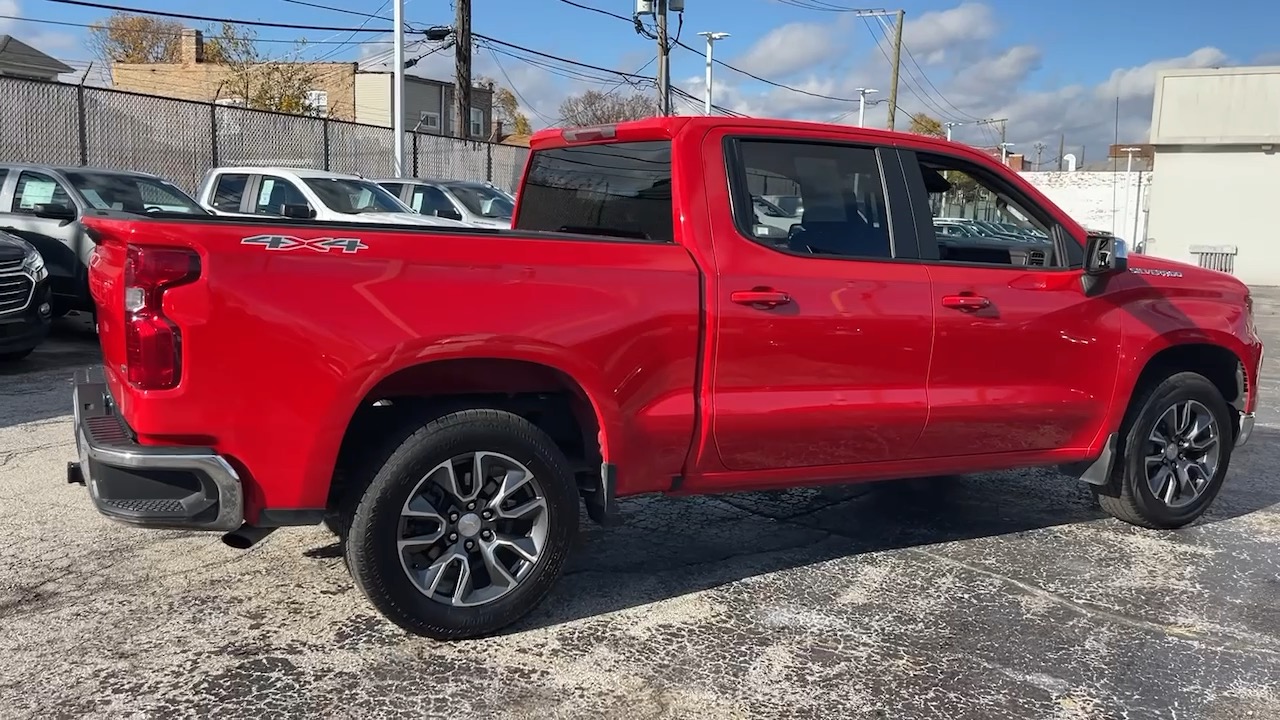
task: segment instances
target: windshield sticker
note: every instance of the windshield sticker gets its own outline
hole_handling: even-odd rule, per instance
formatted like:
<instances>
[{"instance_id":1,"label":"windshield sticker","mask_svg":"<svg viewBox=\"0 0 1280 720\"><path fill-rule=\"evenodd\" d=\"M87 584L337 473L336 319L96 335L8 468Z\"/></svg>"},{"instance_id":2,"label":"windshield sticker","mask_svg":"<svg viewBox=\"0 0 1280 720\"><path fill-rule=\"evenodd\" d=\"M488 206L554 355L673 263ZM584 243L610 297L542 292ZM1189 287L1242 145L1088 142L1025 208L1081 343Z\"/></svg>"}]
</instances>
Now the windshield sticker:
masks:
<instances>
[{"instance_id":1,"label":"windshield sticker","mask_svg":"<svg viewBox=\"0 0 1280 720\"><path fill-rule=\"evenodd\" d=\"M259 235L250 237L242 238L241 245L259 245L273 251L287 251L299 249L305 247L317 252L326 253L335 248L340 249L343 254L352 254L369 247L358 238L338 238L324 237L309 239L304 239L293 236L277 235Z\"/></svg>"},{"instance_id":2,"label":"windshield sticker","mask_svg":"<svg viewBox=\"0 0 1280 720\"><path fill-rule=\"evenodd\" d=\"M1176 278L1184 277L1182 271L1172 270L1153 269L1141 268L1130 268L1130 272L1137 274Z\"/></svg>"}]
</instances>

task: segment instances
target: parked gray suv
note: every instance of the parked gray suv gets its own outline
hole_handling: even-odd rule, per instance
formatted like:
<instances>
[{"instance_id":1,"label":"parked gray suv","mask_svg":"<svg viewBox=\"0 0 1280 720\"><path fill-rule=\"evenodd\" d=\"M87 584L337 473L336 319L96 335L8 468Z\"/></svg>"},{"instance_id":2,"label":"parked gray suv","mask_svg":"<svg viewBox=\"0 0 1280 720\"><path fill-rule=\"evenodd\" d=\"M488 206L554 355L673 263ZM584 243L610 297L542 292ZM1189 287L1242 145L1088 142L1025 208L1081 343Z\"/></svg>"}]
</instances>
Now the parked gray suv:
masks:
<instances>
[{"instance_id":1,"label":"parked gray suv","mask_svg":"<svg viewBox=\"0 0 1280 720\"><path fill-rule=\"evenodd\" d=\"M190 197L175 185L157 176L143 173L80 167L58 167L0 162L0 229L26 240L39 251L49 272L54 316L60 316L74 310L93 312L94 308L87 281L87 266L94 244L86 235L79 220L84 212L97 209L144 213L208 214Z\"/></svg>"}]
</instances>

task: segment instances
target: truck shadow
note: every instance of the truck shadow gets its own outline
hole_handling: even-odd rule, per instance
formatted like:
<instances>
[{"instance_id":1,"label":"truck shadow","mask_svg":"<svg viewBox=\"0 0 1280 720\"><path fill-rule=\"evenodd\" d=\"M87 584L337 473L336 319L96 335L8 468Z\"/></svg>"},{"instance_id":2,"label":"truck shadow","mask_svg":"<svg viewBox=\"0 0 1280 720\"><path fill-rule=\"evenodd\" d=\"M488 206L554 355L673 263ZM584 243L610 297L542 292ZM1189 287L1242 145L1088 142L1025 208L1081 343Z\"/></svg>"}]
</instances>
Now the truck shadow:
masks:
<instances>
[{"instance_id":1,"label":"truck shadow","mask_svg":"<svg viewBox=\"0 0 1280 720\"><path fill-rule=\"evenodd\" d=\"M648 497L623 501L625 526L601 529L583 518L581 541L563 577L541 608L508 632L552 626L670 599L777 572L796 570L831 560L884 551L1001 537L1036 530L1094 522L1109 523L1143 533L1103 514L1086 486L1047 470L1023 470L964 477L932 478L780 492L680 498ZM1271 480L1280 452L1279 431L1260 427L1252 442L1236 455L1224 489L1200 525L1215 524L1280 504L1280 486ZM1065 538L1060 552L1089 561L1088 549L1075 547ZM793 582L811 585L823 575L816 574ZM828 590L817 586L812 592L822 594Z\"/></svg>"}]
</instances>

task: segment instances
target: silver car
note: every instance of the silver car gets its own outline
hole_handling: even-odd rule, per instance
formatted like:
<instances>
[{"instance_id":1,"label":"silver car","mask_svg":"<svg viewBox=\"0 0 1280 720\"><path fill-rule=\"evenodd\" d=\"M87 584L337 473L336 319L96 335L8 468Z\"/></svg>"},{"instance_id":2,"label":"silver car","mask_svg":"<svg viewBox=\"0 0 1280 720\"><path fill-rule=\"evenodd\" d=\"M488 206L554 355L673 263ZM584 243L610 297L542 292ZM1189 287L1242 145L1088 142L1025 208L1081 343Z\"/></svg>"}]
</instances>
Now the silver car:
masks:
<instances>
[{"instance_id":1,"label":"silver car","mask_svg":"<svg viewBox=\"0 0 1280 720\"><path fill-rule=\"evenodd\" d=\"M425 179L387 179L375 181L419 213L457 220L479 227L510 228L515 202L514 196L487 182Z\"/></svg>"}]
</instances>

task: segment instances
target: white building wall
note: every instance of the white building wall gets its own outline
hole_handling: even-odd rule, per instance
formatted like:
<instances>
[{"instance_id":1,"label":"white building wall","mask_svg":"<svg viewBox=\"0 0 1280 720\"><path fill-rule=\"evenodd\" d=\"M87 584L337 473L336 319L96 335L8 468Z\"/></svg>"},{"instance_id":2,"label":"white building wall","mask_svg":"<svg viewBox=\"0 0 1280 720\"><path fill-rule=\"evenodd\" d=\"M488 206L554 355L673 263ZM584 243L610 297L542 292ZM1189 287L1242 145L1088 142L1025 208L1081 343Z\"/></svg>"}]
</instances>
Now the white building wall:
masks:
<instances>
[{"instance_id":1,"label":"white building wall","mask_svg":"<svg viewBox=\"0 0 1280 720\"><path fill-rule=\"evenodd\" d=\"M1147 235L1147 201L1152 182L1152 172L1047 172L1025 172L1020 174L1077 222L1089 229L1109 231L1129 241L1132 248Z\"/></svg>"},{"instance_id":2,"label":"white building wall","mask_svg":"<svg viewBox=\"0 0 1280 720\"><path fill-rule=\"evenodd\" d=\"M1157 158L1159 177L1153 185L1150 201L1150 228L1146 253L1174 260L1196 263L1199 258L1190 251L1193 246L1235 246L1234 275L1246 283L1258 285L1280 285L1280 231L1276 222L1277 180L1280 176L1280 154L1242 148L1235 149L1221 148L1214 151L1160 151Z\"/></svg>"}]
</instances>

